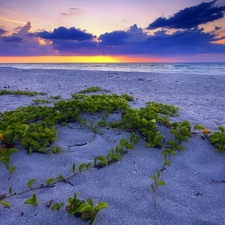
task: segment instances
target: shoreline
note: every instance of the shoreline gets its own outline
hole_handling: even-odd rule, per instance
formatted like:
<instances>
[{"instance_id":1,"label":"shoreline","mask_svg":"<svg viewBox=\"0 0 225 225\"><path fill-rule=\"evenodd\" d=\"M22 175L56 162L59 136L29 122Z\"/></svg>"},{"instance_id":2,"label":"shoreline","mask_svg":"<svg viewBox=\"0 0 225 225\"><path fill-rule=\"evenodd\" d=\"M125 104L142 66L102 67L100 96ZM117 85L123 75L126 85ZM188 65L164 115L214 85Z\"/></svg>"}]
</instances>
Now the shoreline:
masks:
<instances>
[{"instance_id":1,"label":"shoreline","mask_svg":"<svg viewBox=\"0 0 225 225\"><path fill-rule=\"evenodd\" d=\"M27 69L31 69L64 70L73 70L86 71L119 72L125 72L146 73L172 74L179 74L200 75L225 76L224 68L225 64L224 62L210 62L206 63L202 62L170 62L164 63L159 63L34 63L0 64L0 68L10 68Z\"/></svg>"}]
</instances>

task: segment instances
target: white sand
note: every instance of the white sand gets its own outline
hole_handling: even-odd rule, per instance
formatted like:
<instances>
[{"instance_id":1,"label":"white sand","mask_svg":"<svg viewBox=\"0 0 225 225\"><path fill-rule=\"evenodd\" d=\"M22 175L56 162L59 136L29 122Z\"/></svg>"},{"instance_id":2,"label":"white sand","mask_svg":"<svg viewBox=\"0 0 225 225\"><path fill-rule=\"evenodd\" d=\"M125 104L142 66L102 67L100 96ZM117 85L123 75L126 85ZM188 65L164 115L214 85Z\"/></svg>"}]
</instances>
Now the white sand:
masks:
<instances>
[{"instance_id":1,"label":"white sand","mask_svg":"<svg viewBox=\"0 0 225 225\"><path fill-rule=\"evenodd\" d=\"M13 205L8 209L0 206L0 224L8 225L37 224L89 224L73 216L69 216L65 206L58 211L52 212L46 205L47 200L54 199L53 203L62 202L66 204L69 197L73 196L74 192L78 192L80 198L85 199L91 197L95 202L104 201L108 203L109 207L100 211L96 221L98 225L146 225L211 224L225 224L225 183L213 183L213 179L221 181L225 179L225 154L216 152L208 140L204 140L199 136L193 136L185 146L185 150L170 158L171 164L162 174L162 179L166 182L165 186L159 188L157 192L157 209L153 204L151 186L152 180L148 177L161 168L163 158L159 149L145 148L143 139L137 144L134 151L130 151L120 161L100 170L93 168L74 177L69 181L75 185L60 183L54 187L42 189L35 191L39 200L39 205L35 207L23 204L24 200L30 197L33 192L5 199ZM177 105L180 109L180 116L172 119L178 121L186 119L190 121L192 125L201 123L214 132L219 124L225 126L225 77L219 76L213 76L137 73L51 70L25 70L1 68L0 75L0 90L17 90L44 91L50 95L61 95L65 99L71 98L71 93L93 86L98 86L113 93L120 94L126 93L135 97L132 107L141 108L148 100ZM10 180L8 180L8 174L4 165L0 162L0 194L7 194L9 187L13 186L13 192L19 192L27 189L26 183L29 179L36 178L36 185L43 184L48 177L56 177L61 174L65 176L70 175L70 168L73 163L79 164L85 162L91 162L94 156L101 155L106 155L108 151L116 146L121 138L129 137L129 133L121 132L118 136L118 130L106 130L102 129L105 139L98 135L89 143L80 147L75 144L85 143L92 139L93 135L87 128L79 129L79 125L73 128L59 127L58 141L54 144L65 150L72 144L71 151L63 154L47 155L36 153L29 155L22 147L18 153L13 154L10 164L17 167ZM1 112L14 109L20 106L28 105L37 97L19 96L5 96L0 96ZM108 142L107 138L116 142Z\"/></svg>"}]
</instances>

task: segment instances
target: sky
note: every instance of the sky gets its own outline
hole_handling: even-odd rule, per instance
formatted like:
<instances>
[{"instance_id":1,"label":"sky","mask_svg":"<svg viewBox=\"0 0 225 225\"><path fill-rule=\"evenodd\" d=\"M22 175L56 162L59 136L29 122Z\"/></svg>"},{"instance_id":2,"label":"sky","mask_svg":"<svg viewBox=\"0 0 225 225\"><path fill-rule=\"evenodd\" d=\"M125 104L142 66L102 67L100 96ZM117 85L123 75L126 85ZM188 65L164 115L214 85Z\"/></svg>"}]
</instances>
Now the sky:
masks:
<instances>
[{"instance_id":1,"label":"sky","mask_svg":"<svg viewBox=\"0 0 225 225\"><path fill-rule=\"evenodd\" d=\"M225 62L225 0L168 0L74 0L39 0L35 1L27 0L0 0L0 63L23 62L39 62L43 63L54 62L218 62L220 61Z\"/></svg>"}]
</instances>

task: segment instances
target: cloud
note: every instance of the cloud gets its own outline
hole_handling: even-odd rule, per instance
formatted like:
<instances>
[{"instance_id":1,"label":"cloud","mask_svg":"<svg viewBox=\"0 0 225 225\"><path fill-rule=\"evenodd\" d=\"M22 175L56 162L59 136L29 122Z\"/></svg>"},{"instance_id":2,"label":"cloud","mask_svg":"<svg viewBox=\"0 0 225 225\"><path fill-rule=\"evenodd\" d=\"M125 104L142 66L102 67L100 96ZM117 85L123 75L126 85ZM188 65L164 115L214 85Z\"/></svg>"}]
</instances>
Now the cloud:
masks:
<instances>
[{"instance_id":1,"label":"cloud","mask_svg":"<svg viewBox=\"0 0 225 225\"><path fill-rule=\"evenodd\" d=\"M52 43L52 47L57 51L59 55L97 55L101 54L101 51L100 51L98 42L94 41L81 41L79 42L71 40L65 40L67 41L61 40L54 40Z\"/></svg>"},{"instance_id":2,"label":"cloud","mask_svg":"<svg viewBox=\"0 0 225 225\"><path fill-rule=\"evenodd\" d=\"M96 37L91 34L81 30L74 27L72 27L68 29L64 27L59 27L55 29L54 28L53 32L49 32L45 31L37 33L35 34L38 36L45 39L56 40L72 40L79 41L90 40Z\"/></svg>"},{"instance_id":3,"label":"cloud","mask_svg":"<svg viewBox=\"0 0 225 225\"><path fill-rule=\"evenodd\" d=\"M6 33L7 33L7 31L0 27L0 36Z\"/></svg>"},{"instance_id":4,"label":"cloud","mask_svg":"<svg viewBox=\"0 0 225 225\"><path fill-rule=\"evenodd\" d=\"M6 30L2 29L3 36L0 36L0 55L24 56L55 55L143 55L151 57L161 57L182 56L198 54L204 54L225 53L225 45L223 44L225 37L216 32L220 27L215 28L215 30L211 32L207 32L202 28L193 28L181 30L177 30L173 33L165 29L155 32L151 35L135 24L131 26L126 30L117 30L101 34L98 38L92 34L87 33L86 31L74 28L67 28L63 27L55 28L52 32L44 31L33 33L31 33L31 24L28 22L25 26L21 27L14 33L10 35L5 35Z\"/></svg>"},{"instance_id":5,"label":"cloud","mask_svg":"<svg viewBox=\"0 0 225 225\"><path fill-rule=\"evenodd\" d=\"M70 9L62 13L61 14L61 15L66 16L70 16L80 13L81 9L80 11L80 8L70 8Z\"/></svg>"},{"instance_id":6,"label":"cloud","mask_svg":"<svg viewBox=\"0 0 225 225\"><path fill-rule=\"evenodd\" d=\"M126 40L130 35L125 31L115 31L108 33L108 32L99 36L99 40L100 40L102 45L109 45L107 46L114 45L122 45L126 43L128 41Z\"/></svg>"},{"instance_id":7,"label":"cloud","mask_svg":"<svg viewBox=\"0 0 225 225\"><path fill-rule=\"evenodd\" d=\"M224 17L225 10L225 6L215 6L216 0L209 2L208 3L204 2L198 5L183 9L169 18L167 19L163 17L160 17L150 24L149 25L146 29L153 30L151 29L162 28L166 28L171 29L169 28L180 29L187 29L196 27L200 25L205 24L209 22L215 21Z\"/></svg>"},{"instance_id":8,"label":"cloud","mask_svg":"<svg viewBox=\"0 0 225 225\"><path fill-rule=\"evenodd\" d=\"M23 40L23 38L16 36L12 36L10 37L2 37L3 42L22 42Z\"/></svg>"},{"instance_id":9,"label":"cloud","mask_svg":"<svg viewBox=\"0 0 225 225\"><path fill-rule=\"evenodd\" d=\"M19 29L18 34L19 36L23 36L28 34L32 27L30 22L27 22L27 24Z\"/></svg>"},{"instance_id":10,"label":"cloud","mask_svg":"<svg viewBox=\"0 0 225 225\"><path fill-rule=\"evenodd\" d=\"M34 35L31 35L30 30L31 32L31 27L32 27L30 22L28 22L25 26L18 28L13 34L9 35L0 36L0 47L1 45L0 51L0 55L3 56L29 56L48 55L52 55L56 54L55 51L50 44L45 44L45 42L44 41L41 45L40 43L40 39ZM8 32L3 29L3 33L6 34L4 33Z\"/></svg>"},{"instance_id":11,"label":"cloud","mask_svg":"<svg viewBox=\"0 0 225 225\"><path fill-rule=\"evenodd\" d=\"M215 30L217 31L221 29L222 27L215 26Z\"/></svg>"},{"instance_id":12,"label":"cloud","mask_svg":"<svg viewBox=\"0 0 225 225\"><path fill-rule=\"evenodd\" d=\"M153 35L149 35L136 25L132 25L127 31L124 31L123 35L119 35L120 40L118 45L118 41L107 41L114 37L118 37L115 32L107 33L107 39L103 41L104 45L103 46L101 41L100 44L102 54L117 55L136 55L157 56L186 55L198 54L202 54L225 53L225 45L216 44L217 41L224 39L224 37L218 37L216 33L212 32L205 32L203 28L199 29L198 28L192 29L178 30L174 33L170 33L166 30L157 31Z\"/></svg>"},{"instance_id":13,"label":"cloud","mask_svg":"<svg viewBox=\"0 0 225 225\"><path fill-rule=\"evenodd\" d=\"M147 39L146 45L150 48L152 52L158 53L169 54L173 53L174 54L188 54L201 53L206 52L209 47L212 51L213 46L217 46L211 43L214 41L217 41L216 34L212 33L205 33L203 28L199 29L195 28L196 29L189 29L180 31L180 30L175 32L171 34L167 34L165 30L156 32L151 36Z\"/></svg>"}]
</instances>

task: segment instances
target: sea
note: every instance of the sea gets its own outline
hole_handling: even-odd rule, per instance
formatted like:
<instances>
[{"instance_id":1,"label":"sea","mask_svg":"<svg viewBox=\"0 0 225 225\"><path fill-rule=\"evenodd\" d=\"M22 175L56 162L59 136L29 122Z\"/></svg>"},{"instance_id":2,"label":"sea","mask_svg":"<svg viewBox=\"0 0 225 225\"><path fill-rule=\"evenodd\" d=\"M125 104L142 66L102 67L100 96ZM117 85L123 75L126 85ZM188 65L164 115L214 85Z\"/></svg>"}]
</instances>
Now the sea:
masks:
<instances>
[{"instance_id":1,"label":"sea","mask_svg":"<svg viewBox=\"0 0 225 225\"><path fill-rule=\"evenodd\" d=\"M160 73L167 74L165 73L176 74L183 74L206 75L225 75L225 62L204 62L186 63L188 62L183 63L179 62L180 63L176 63L171 63L8 63L0 64L0 69L8 67L8 68L29 69L47 69L52 70L50 69L71 70L82 70L103 71L126 72L143 72L156 73Z\"/></svg>"}]
</instances>

